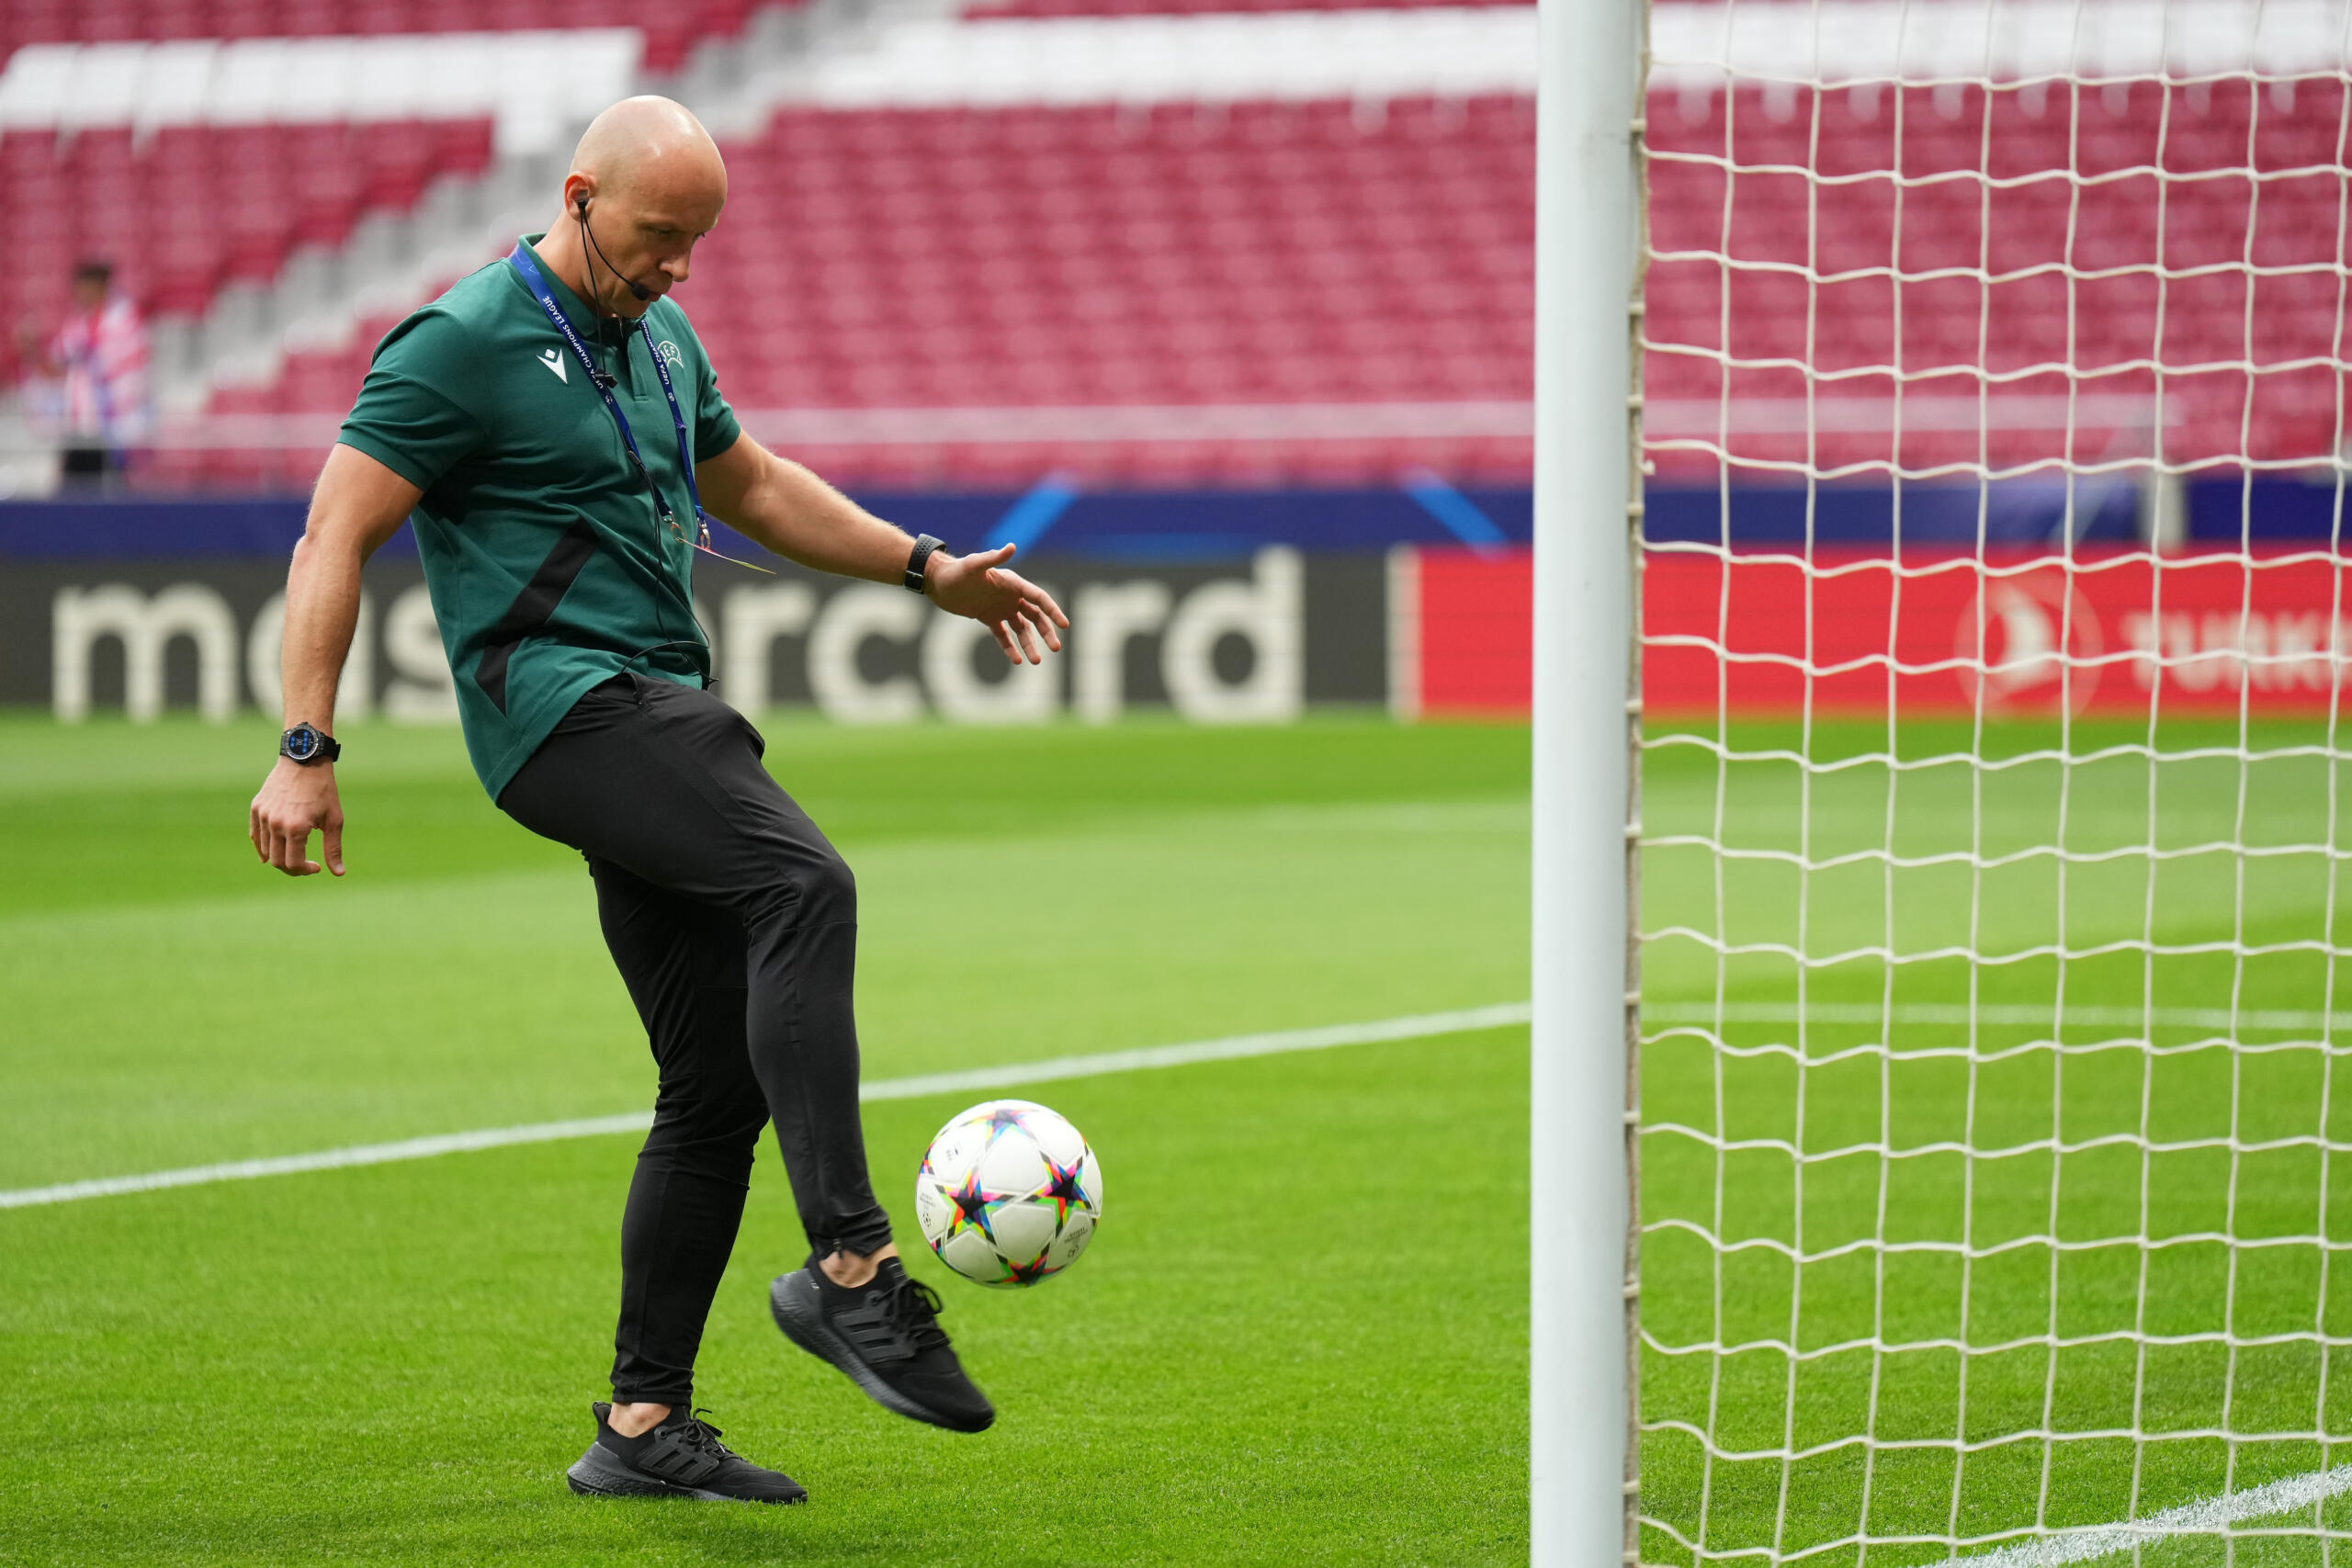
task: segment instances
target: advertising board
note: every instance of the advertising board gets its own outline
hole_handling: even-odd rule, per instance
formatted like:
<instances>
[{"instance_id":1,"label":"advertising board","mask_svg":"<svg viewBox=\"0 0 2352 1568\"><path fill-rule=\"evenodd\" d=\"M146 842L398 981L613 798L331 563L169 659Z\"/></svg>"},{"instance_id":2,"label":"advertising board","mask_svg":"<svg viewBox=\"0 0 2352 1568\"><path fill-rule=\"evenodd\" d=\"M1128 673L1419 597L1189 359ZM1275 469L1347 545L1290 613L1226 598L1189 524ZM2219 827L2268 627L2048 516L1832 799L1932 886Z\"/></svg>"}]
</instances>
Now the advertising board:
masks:
<instances>
[{"instance_id":1,"label":"advertising board","mask_svg":"<svg viewBox=\"0 0 2352 1568\"><path fill-rule=\"evenodd\" d=\"M1385 705L1401 718L1522 716L1529 706L1532 572L1528 551L1405 546L1382 555L1265 547L1231 562L1155 564L1045 557L1034 570L1074 617L1069 654L1041 668L1009 671L984 627L939 614L901 590L786 569L772 578L714 564L696 584L721 694L748 711L806 703L840 722L1109 720L1132 708L1166 708L1194 723L1286 722L1316 704ZM2223 552L2154 558L2130 548L1977 558L1822 550L1812 557L1664 545L1650 551L1645 569L1644 703L1652 715L1797 711L1808 699L1818 713L1966 714L2145 713L2152 694L2165 712L2323 711L2331 700L2352 642L2340 561L2323 551ZM180 706L222 719L245 707L276 710L283 566L267 558L14 561L0 576L0 701L46 705L68 720L117 706L141 719ZM419 723L454 719L453 680L414 557L372 561L340 708Z\"/></svg>"},{"instance_id":2,"label":"advertising board","mask_svg":"<svg viewBox=\"0 0 2352 1568\"><path fill-rule=\"evenodd\" d=\"M1152 566L1046 558L1034 571L1085 629L1062 660L1012 671L983 626L939 613L896 585L854 583L786 567L773 578L714 564L696 581L700 618L711 639L720 694L745 709L808 703L840 722L895 722L933 715L969 724L1038 721L1066 710L1090 721L1110 720L1131 705L1164 706L1194 722L1282 722L1315 703L1379 704L1386 697L1384 564L1377 555L1313 555L1272 546L1234 563ZM0 577L0 702L45 705L69 722L116 706L140 720L182 705L222 720L243 708L277 709L283 560L219 558L179 560L71 559L14 562ZM455 720L454 682L417 561L387 555L366 569L361 617L338 706L416 723Z\"/></svg>"},{"instance_id":3,"label":"advertising board","mask_svg":"<svg viewBox=\"0 0 2352 1568\"><path fill-rule=\"evenodd\" d=\"M1643 704L1651 716L1726 711L1795 713L1809 699L1819 713L1967 714L2052 713L2146 714L2153 696L2163 712L2325 711L2352 652L2352 616L2341 559L2321 550L2225 552L2156 558L2129 548L2081 551L2070 559L2041 554L1894 558L1883 551L1816 551L1809 561L1795 555L1662 547L1649 552L1644 570ZM1393 560L1392 645L1400 649L1391 698L1401 712L1427 716L1524 713L1531 694L1532 562L1527 553L1418 549Z\"/></svg>"}]
</instances>

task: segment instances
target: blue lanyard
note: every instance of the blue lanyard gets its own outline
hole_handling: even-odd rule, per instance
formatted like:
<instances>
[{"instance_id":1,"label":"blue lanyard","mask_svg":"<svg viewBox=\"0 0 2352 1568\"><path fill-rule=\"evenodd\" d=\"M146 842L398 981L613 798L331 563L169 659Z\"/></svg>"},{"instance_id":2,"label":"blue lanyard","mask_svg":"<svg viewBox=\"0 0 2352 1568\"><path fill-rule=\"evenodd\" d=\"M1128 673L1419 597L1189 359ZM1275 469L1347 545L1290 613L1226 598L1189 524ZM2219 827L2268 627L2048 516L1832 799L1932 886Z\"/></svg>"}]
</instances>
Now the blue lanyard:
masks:
<instances>
[{"instance_id":1,"label":"blue lanyard","mask_svg":"<svg viewBox=\"0 0 2352 1568\"><path fill-rule=\"evenodd\" d=\"M629 458L651 493L661 524L677 536L684 537L672 508L641 457L629 423L611 389L613 379L598 370L585 344L553 296L527 245L519 242L507 258L568 344L616 424ZM637 322L668 402L674 427L681 465L696 521L698 536L694 547L708 554L720 555L710 545L709 520L699 501L686 423L668 370L645 317Z\"/></svg>"}]
</instances>

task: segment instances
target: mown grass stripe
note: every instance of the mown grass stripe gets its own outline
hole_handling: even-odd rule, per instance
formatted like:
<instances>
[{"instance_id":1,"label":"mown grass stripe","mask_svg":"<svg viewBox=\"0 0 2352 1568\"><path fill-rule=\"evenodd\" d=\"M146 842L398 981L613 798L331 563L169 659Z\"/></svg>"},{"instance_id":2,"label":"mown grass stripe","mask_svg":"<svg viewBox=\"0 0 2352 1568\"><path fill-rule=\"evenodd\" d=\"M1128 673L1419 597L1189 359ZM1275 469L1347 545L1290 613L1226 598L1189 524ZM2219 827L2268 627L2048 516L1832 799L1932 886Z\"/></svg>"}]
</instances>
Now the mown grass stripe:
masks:
<instances>
[{"instance_id":1,"label":"mown grass stripe","mask_svg":"<svg viewBox=\"0 0 2352 1568\"><path fill-rule=\"evenodd\" d=\"M2232 1524L2307 1508L2352 1489L2352 1466L2343 1466L2289 1477L2259 1486L2164 1510L2136 1521L2068 1530L1958 1560L1968 1568L2053 1568L2090 1561L2183 1534L2216 1532Z\"/></svg>"},{"instance_id":2,"label":"mown grass stripe","mask_svg":"<svg viewBox=\"0 0 2352 1568\"><path fill-rule=\"evenodd\" d=\"M1529 1004L1511 1003L1363 1022L1250 1034L1178 1044L1066 1056L1039 1061L871 1081L862 1087L861 1100L873 1101L1010 1088L1073 1078L1495 1029L1527 1022ZM0 1191L0 1209L28 1207L206 1184L403 1161L498 1147L645 1131L651 1113L637 1112L432 1135L390 1142Z\"/></svg>"}]
</instances>

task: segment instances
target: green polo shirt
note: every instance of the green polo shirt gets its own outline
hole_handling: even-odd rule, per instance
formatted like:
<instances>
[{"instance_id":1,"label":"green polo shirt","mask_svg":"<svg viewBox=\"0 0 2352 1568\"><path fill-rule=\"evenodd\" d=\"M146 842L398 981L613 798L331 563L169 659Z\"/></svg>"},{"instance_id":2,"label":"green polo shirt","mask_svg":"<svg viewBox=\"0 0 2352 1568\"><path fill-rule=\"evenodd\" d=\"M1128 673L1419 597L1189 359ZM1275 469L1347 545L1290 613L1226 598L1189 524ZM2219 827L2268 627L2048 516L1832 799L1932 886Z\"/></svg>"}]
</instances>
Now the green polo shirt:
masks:
<instances>
[{"instance_id":1,"label":"green polo shirt","mask_svg":"<svg viewBox=\"0 0 2352 1568\"><path fill-rule=\"evenodd\" d=\"M424 491L412 518L473 766L493 800L583 692L628 669L692 685L707 684L710 654L691 601L694 516L668 403L641 333L604 322L542 263L540 272L614 387L646 466L680 522L675 534L660 524L651 492L628 459L616 423L569 346L514 268L503 259L468 276L385 335L339 440L389 466ZM645 319L671 372L697 464L727 450L741 434L703 347L683 310L665 298L651 304Z\"/></svg>"}]
</instances>

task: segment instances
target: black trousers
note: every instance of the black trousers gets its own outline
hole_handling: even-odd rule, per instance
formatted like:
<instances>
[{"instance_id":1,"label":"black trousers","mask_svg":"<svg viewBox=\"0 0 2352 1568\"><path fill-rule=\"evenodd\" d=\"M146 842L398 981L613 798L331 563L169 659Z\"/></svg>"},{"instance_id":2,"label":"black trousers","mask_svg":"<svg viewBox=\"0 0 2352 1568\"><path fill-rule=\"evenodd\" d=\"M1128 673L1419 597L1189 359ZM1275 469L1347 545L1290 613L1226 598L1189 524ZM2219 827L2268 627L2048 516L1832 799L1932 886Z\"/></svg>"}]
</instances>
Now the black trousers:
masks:
<instances>
[{"instance_id":1,"label":"black trousers","mask_svg":"<svg viewBox=\"0 0 2352 1568\"><path fill-rule=\"evenodd\" d=\"M647 1030L660 1076L653 1125L637 1162L621 1228L623 1291L612 1382L616 1400L687 1405L704 1324L737 1234L761 1129L774 1122L803 1227L814 1249L869 1252L890 1240L889 1220L871 1191L861 1130L854 1003L855 883L839 853L761 765L764 741L746 720L709 693L630 673L588 692L499 796L499 806L529 829L582 851L594 877L603 933Z\"/></svg>"}]
</instances>

